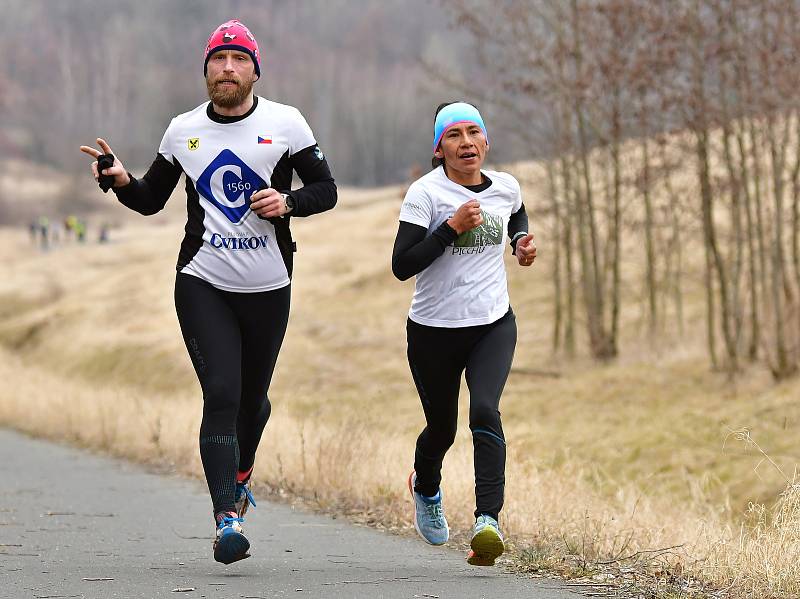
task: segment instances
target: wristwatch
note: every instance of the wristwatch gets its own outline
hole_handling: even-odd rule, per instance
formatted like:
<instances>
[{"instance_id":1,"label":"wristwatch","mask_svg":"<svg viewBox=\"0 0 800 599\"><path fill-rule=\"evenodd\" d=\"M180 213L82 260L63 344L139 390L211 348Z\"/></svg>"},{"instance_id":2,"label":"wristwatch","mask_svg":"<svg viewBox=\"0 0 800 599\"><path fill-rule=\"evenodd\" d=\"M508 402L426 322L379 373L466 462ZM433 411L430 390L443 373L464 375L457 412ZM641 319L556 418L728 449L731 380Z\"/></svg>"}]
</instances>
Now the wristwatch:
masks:
<instances>
[{"instance_id":1,"label":"wristwatch","mask_svg":"<svg viewBox=\"0 0 800 599\"><path fill-rule=\"evenodd\" d=\"M291 213L294 208L294 201L290 194L284 193L280 193L283 199L285 210L285 214Z\"/></svg>"}]
</instances>

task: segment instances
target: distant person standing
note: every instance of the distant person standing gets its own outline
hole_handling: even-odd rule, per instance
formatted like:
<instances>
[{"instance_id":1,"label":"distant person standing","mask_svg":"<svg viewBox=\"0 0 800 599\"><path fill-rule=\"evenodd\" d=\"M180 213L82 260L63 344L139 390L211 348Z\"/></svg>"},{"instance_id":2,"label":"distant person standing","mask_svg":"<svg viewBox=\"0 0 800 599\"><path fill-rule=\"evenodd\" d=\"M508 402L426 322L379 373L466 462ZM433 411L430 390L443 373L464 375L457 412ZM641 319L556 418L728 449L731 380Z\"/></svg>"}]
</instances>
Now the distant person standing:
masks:
<instances>
[{"instance_id":1,"label":"distant person standing","mask_svg":"<svg viewBox=\"0 0 800 599\"><path fill-rule=\"evenodd\" d=\"M75 234L77 222L78 218L73 215L70 215L65 218L64 222L64 226L65 236L68 239Z\"/></svg>"},{"instance_id":2,"label":"distant person standing","mask_svg":"<svg viewBox=\"0 0 800 599\"><path fill-rule=\"evenodd\" d=\"M439 105L434 124L432 171L412 183L403 201L392 261L393 274L402 281L416 275L415 291L407 322L408 362L426 417L426 426L417 439L414 466L407 482L414 502L414 526L427 543L442 545L450 538L440 489L442 460L456 438L460 378L465 371L470 395L469 424L473 438L476 504L468 564L490 567L504 550L504 540L497 520L504 501L506 446L498 405L511 365L516 342L516 319L510 306L504 262L503 236L506 231L520 267L532 265L537 254L517 180L509 174L481 169L490 146L486 129L478 108L463 102Z\"/></svg>"},{"instance_id":3,"label":"distant person standing","mask_svg":"<svg viewBox=\"0 0 800 599\"><path fill-rule=\"evenodd\" d=\"M86 231L87 225L85 221L78 218L75 223L75 227L74 229L77 241L80 243L84 243L86 239Z\"/></svg>"},{"instance_id":4,"label":"distant person standing","mask_svg":"<svg viewBox=\"0 0 800 599\"><path fill-rule=\"evenodd\" d=\"M243 516L252 500L249 487L257 447L272 409L267 393L287 325L294 246L289 228L290 216L304 217L334 208L338 193L330 169L306 121L297 109L253 95L252 86L260 77L260 53L255 38L241 22L234 20L221 24L211 35L205 49L204 72L210 101L174 118L165 133L155 160L142 179L133 178L103 139L97 139L100 150L82 145L81 150L97 160L91 167L102 187L111 187L122 204L143 214L154 214L163 208L183 172L186 177L188 217L176 267L175 304L184 340L202 388L204 404L200 436L200 453L212 501L215 526L214 559L226 564L248 557L249 542L242 531ZM292 172L296 171L305 186L291 191ZM98 163L113 160L113 165L98 172Z\"/></svg>"},{"instance_id":5,"label":"distant person standing","mask_svg":"<svg viewBox=\"0 0 800 599\"><path fill-rule=\"evenodd\" d=\"M50 219L46 216L40 216L38 221L40 237L40 245L42 250L48 250L50 243Z\"/></svg>"},{"instance_id":6,"label":"distant person standing","mask_svg":"<svg viewBox=\"0 0 800 599\"><path fill-rule=\"evenodd\" d=\"M110 229L110 225L106 222L102 222L99 229L98 236L98 243L104 244L109 242Z\"/></svg>"}]
</instances>

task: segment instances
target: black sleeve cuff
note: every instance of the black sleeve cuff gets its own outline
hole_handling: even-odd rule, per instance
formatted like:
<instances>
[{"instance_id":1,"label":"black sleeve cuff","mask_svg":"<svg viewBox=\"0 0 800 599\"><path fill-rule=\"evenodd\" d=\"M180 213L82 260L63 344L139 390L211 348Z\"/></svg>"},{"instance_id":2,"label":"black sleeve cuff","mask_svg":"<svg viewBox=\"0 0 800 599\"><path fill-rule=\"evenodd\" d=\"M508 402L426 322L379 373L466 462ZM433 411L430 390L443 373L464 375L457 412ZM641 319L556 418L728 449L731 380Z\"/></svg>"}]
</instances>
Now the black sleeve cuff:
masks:
<instances>
[{"instance_id":1,"label":"black sleeve cuff","mask_svg":"<svg viewBox=\"0 0 800 599\"><path fill-rule=\"evenodd\" d=\"M445 221L438 227L431 234L438 237L443 241L445 246L446 246L454 242L459 236L457 232Z\"/></svg>"},{"instance_id":2,"label":"black sleeve cuff","mask_svg":"<svg viewBox=\"0 0 800 599\"><path fill-rule=\"evenodd\" d=\"M136 185L138 184L138 180L134 176L132 173L128 172L129 179L129 183L126 185L118 187L112 187L111 190L116 194L118 198L122 199L122 197L130 198L131 194L135 193Z\"/></svg>"},{"instance_id":3,"label":"black sleeve cuff","mask_svg":"<svg viewBox=\"0 0 800 599\"><path fill-rule=\"evenodd\" d=\"M510 244L512 248L512 255L516 255L516 247L517 243L520 239L528 234L526 231L517 232L511 240Z\"/></svg>"}]
</instances>

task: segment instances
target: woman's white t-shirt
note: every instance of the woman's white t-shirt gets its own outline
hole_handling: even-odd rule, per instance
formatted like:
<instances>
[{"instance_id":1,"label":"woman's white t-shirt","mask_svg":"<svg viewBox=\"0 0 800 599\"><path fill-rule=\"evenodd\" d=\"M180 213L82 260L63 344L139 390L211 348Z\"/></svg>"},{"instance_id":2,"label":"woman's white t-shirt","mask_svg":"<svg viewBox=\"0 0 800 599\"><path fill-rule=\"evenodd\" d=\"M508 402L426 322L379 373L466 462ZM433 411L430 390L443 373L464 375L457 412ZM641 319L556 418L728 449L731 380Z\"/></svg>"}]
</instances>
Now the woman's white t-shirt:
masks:
<instances>
[{"instance_id":1,"label":"woman's white t-shirt","mask_svg":"<svg viewBox=\"0 0 800 599\"><path fill-rule=\"evenodd\" d=\"M407 191L400 212L399 220L425 227L429 235L468 201L474 199L480 203L484 224L461 235L428 267L416 275L416 285L409 316L412 321L423 325L452 328L489 324L501 318L509 309L506 273L503 259L505 234L511 214L519 210L522 204L520 186L516 179L507 173L492 171L481 171L493 182L486 190L475 192L450 180L440 166L413 183Z\"/></svg>"}]
</instances>

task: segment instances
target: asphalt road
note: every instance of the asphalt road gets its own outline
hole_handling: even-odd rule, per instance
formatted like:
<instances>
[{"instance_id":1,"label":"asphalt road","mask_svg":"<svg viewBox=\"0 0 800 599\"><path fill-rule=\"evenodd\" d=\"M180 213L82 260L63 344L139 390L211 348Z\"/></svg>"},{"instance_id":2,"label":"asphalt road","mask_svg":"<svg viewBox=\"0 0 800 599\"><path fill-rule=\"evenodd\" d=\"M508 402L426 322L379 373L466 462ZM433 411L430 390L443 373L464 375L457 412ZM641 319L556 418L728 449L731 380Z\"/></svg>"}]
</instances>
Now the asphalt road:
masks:
<instances>
[{"instance_id":1,"label":"asphalt road","mask_svg":"<svg viewBox=\"0 0 800 599\"><path fill-rule=\"evenodd\" d=\"M36 440L0 428L0 598L188 598L429 598L578 599L554 581L524 579L495 568L468 567L461 552L429 546L416 538L404 538L263 501L248 516L245 529L251 542L253 557L227 567L213 561L211 553L212 528L207 491L199 482L148 473L139 466Z\"/></svg>"}]
</instances>

